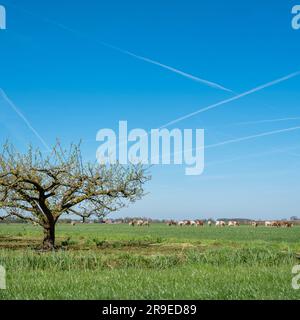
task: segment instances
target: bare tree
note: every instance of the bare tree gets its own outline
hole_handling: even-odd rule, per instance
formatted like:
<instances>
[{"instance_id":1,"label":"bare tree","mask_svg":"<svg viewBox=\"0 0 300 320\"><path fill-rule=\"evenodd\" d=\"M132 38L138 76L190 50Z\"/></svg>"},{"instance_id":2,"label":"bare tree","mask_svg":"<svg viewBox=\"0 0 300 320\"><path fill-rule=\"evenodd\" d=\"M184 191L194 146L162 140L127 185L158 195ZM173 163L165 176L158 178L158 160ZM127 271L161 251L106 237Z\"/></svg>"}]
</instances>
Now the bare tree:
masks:
<instances>
[{"instance_id":1,"label":"bare tree","mask_svg":"<svg viewBox=\"0 0 300 320\"><path fill-rule=\"evenodd\" d=\"M143 186L150 178L144 168L140 165L136 166L131 165L123 166L119 164L109 165L100 165L96 163L83 163L80 149L80 145L71 145L67 151L63 149L58 141L50 153L43 154L39 149L29 148L27 152L23 154L19 152L10 144L5 144L0 155L0 220L13 216L41 226L44 231L43 248L48 249L53 249L55 245L55 227L58 220L63 214L74 214L86 218L93 216L103 217L110 212L115 211L141 198L144 194Z\"/></svg>"}]
</instances>

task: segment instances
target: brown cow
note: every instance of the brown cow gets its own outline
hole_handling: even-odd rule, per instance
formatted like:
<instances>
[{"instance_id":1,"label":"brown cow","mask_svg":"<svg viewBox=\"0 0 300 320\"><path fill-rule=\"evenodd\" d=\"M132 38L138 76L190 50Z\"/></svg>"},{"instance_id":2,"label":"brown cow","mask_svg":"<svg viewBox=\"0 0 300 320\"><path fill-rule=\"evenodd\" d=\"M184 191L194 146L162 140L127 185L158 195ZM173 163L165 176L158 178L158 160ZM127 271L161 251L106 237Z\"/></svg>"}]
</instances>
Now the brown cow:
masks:
<instances>
[{"instance_id":1,"label":"brown cow","mask_svg":"<svg viewBox=\"0 0 300 320\"><path fill-rule=\"evenodd\" d=\"M196 225L199 226L204 226L204 222L201 220L196 220Z\"/></svg>"},{"instance_id":2,"label":"brown cow","mask_svg":"<svg viewBox=\"0 0 300 320\"><path fill-rule=\"evenodd\" d=\"M283 227L285 227L289 228L293 227L293 224L289 222L285 221L284 223L283 221Z\"/></svg>"},{"instance_id":3,"label":"brown cow","mask_svg":"<svg viewBox=\"0 0 300 320\"><path fill-rule=\"evenodd\" d=\"M282 226L283 226L283 222L279 221L274 221L272 224L273 227L277 227L278 228Z\"/></svg>"}]
</instances>

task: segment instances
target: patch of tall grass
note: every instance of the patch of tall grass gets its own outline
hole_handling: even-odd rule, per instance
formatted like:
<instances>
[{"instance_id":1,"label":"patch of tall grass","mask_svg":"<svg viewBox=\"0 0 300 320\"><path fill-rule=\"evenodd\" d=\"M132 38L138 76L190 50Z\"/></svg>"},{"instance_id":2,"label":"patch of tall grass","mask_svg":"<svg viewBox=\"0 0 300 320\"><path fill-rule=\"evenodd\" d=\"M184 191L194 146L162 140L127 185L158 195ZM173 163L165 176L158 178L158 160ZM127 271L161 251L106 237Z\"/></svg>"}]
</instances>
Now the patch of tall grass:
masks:
<instances>
[{"instance_id":1,"label":"patch of tall grass","mask_svg":"<svg viewBox=\"0 0 300 320\"><path fill-rule=\"evenodd\" d=\"M184 265L189 265L236 266L270 266L291 265L296 262L293 252L282 252L271 249L255 248L240 248L236 249L224 248L218 249L210 249L203 251L190 249L179 252L181 253L163 254L153 254L147 255L136 253L127 252L109 253L98 252L93 250L85 251L61 251L49 253L38 253L32 250L22 251L18 251L0 250L0 264L4 265L8 270L28 270L32 271L37 270L50 270L57 271L76 270L87 271L99 269L132 268L141 269L141 268L161 270Z\"/></svg>"}]
</instances>

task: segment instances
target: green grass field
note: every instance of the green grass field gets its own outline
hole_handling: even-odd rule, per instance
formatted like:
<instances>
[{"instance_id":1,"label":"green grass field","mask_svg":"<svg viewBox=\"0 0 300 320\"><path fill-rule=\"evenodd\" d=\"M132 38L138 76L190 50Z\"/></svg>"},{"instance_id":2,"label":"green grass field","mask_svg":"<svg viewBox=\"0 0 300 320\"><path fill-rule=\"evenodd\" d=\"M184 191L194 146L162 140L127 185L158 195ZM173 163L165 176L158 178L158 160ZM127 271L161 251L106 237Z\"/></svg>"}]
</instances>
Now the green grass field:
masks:
<instances>
[{"instance_id":1,"label":"green grass field","mask_svg":"<svg viewBox=\"0 0 300 320\"><path fill-rule=\"evenodd\" d=\"M126 225L59 225L57 229L57 244L61 249L52 253L44 253L37 250L42 238L42 229L28 225L0 224L0 264L6 267L7 277L7 290L0 290L0 299L300 299L300 290L294 290L291 285L292 277L291 268L300 262L296 257L300 252L300 227L289 228L255 228L244 226L237 228L197 227L170 227L160 224L139 228Z\"/></svg>"}]
</instances>

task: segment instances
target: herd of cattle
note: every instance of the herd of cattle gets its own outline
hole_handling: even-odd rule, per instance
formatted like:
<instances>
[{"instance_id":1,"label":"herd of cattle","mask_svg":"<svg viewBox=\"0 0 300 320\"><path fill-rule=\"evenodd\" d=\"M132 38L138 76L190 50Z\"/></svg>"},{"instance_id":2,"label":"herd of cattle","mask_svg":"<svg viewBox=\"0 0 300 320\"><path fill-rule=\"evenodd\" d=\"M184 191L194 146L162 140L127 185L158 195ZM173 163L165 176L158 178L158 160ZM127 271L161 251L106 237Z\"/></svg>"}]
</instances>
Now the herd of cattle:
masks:
<instances>
[{"instance_id":1,"label":"herd of cattle","mask_svg":"<svg viewBox=\"0 0 300 320\"><path fill-rule=\"evenodd\" d=\"M224 226L233 227L239 227L240 223L237 221L230 221L226 222L221 220L219 221L214 222L210 220L206 222L205 222L201 220L187 220L179 221L171 220L166 223L169 226L198 226L202 227L206 224L209 226L226 227ZM263 225L267 227L285 227L290 228L294 225L290 222L284 221L265 221L264 223L260 222L253 221L249 223L251 226L256 227ZM130 227L131 226L145 226L149 227L150 226L150 222L146 220L133 220L129 222Z\"/></svg>"},{"instance_id":2,"label":"herd of cattle","mask_svg":"<svg viewBox=\"0 0 300 320\"><path fill-rule=\"evenodd\" d=\"M285 221L266 221L265 224L266 227L286 227L290 228L294 226L293 223Z\"/></svg>"},{"instance_id":3,"label":"herd of cattle","mask_svg":"<svg viewBox=\"0 0 300 320\"><path fill-rule=\"evenodd\" d=\"M170 220L166 222L166 225L171 226L181 226L179 227L187 226L191 226L202 227L206 225L210 227L214 225L217 227L239 227L241 222L235 221L225 221L221 220L213 221L211 220L205 221L197 219L198 220L184 220L180 221ZM293 222L285 221L252 221L249 223L253 227L265 226L266 227L278 227L276 228L283 227L290 228L294 226ZM138 220L134 219L136 220L132 220L127 224L134 227L134 226L143 227L143 226L150 227L150 220ZM70 225L74 226L81 222L78 221L72 221ZM113 222L104 222L107 224L113 224ZM34 226L38 226L38 224L34 222ZM247 223L242 223L245 224Z\"/></svg>"}]
</instances>

